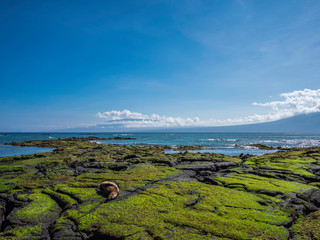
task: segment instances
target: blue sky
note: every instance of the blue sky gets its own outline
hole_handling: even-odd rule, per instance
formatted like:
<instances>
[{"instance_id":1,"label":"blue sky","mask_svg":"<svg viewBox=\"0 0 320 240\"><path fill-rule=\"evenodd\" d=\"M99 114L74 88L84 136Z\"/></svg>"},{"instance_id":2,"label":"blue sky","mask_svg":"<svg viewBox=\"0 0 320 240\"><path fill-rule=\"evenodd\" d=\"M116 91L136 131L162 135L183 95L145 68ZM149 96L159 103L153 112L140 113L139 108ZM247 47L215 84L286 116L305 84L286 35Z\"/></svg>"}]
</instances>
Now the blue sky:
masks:
<instances>
[{"instance_id":1,"label":"blue sky","mask_svg":"<svg viewBox=\"0 0 320 240\"><path fill-rule=\"evenodd\" d=\"M0 4L0 81L1 85L0 104L0 131L42 131L103 124L109 121L116 121L126 127L125 122L152 122L151 126L220 125L268 121L303 113L319 111L320 57L320 0L282 0L249 1L243 0L228 1L222 0L156 1L10 1L2 0Z\"/></svg>"}]
</instances>

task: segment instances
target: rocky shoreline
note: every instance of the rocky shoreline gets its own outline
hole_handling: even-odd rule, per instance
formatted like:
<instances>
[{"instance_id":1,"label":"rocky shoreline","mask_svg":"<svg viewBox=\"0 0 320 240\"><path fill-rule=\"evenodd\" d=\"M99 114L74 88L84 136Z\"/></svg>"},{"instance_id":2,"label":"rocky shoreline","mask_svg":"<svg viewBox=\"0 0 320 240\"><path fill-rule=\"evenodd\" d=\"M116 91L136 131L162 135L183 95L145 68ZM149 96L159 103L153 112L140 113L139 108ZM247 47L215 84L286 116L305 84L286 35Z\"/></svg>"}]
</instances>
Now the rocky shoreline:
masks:
<instances>
[{"instance_id":1,"label":"rocky shoreline","mask_svg":"<svg viewBox=\"0 0 320 240\"><path fill-rule=\"evenodd\" d=\"M238 157L209 153L191 153L187 150L199 149L199 146L180 147L184 152L169 154L163 153L169 146L143 146L101 145L94 142L101 139L97 137L58 139L9 143L16 146L31 146L55 148L54 152L0 158L1 181L0 186L0 239L163 239L320 239L320 147L288 149L279 149L281 151L260 156L242 155ZM120 187L120 194L115 200L109 201L95 189L102 181L113 181Z\"/></svg>"}]
</instances>

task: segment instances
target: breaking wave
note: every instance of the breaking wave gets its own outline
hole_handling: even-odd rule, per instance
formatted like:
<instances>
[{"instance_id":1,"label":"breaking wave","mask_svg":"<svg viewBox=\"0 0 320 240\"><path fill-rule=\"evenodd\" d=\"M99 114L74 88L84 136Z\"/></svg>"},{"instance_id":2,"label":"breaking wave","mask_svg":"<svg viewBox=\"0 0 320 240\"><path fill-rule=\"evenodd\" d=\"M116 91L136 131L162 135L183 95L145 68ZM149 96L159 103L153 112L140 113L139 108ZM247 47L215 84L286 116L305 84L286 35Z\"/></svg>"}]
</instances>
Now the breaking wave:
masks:
<instances>
[{"instance_id":1,"label":"breaking wave","mask_svg":"<svg viewBox=\"0 0 320 240\"><path fill-rule=\"evenodd\" d=\"M232 142L241 141L238 139L223 139L217 138L219 139L200 139L203 141L209 141L224 142Z\"/></svg>"}]
</instances>

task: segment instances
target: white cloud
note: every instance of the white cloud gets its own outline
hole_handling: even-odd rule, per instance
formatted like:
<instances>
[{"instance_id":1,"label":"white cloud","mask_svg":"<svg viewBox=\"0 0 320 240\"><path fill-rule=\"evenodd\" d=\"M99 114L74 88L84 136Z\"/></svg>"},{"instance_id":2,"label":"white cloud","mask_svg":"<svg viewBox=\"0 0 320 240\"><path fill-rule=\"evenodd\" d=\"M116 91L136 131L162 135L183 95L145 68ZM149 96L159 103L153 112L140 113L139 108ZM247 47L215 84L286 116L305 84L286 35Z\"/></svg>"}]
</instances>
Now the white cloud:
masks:
<instances>
[{"instance_id":1,"label":"white cloud","mask_svg":"<svg viewBox=\"0 0 320 240\"><path fill-rule=\"evenodd\" d=\"M145 115L140 113L134 112L127 110L122 111L113 111L101 113L97 113L97 117L98 117L103 119L107 121L103 124L109 125L107 124L112 125L117 124L122 125L125 127L179 127L192 126L196 126L199 121L199 118L189 118L173 117L161 116L157 114Z\"/></svg>"},{"instance_id":2,"label":"white cloud","mask_svg":"<svg viewBox=\"0 0 320 240\"><path fill-rule=\"evenodd\" d=\"M301 114L305 114L312 113L320 111L320 89L316 90L304 89L305 90L295 91L281 94L279 95L285 99L282 101L273 101L265 103L253 103L253 105L259 106L270 107L274 110L273 117L278 119L282 118L289 117Z\"/></svg>"},{"instance_id":3,"label":"white cloud","mask_svg":"<svg viewBox=\"0 0 320 240\"><path fill-rule=\"evenodd\" d=\"M97 117L102 118L108 121L113 120L131 119L148 119L148 116L140 113L134 112L132 112L128 110L124 110L122 111L113 111L101 113L97 113Z\"/></svg>"},{"instance_id":4,"label":"white cloud","mask_svg":"<svg viewBox=\"0 0 320 240\"><path fill-rule=\"evenodd\" d=\"M285 99L281 101L274 101L263 103L252 103L256 106L269 107L274 111L272 113L261 115L257 114L242 118L234 119L228 119L224 121L225 125L229 125L257 123L273 121L298 115L311 113L320 112L320 89L316 90L305 89L303 90L286 93L279 94L281 95L279 96Z\"/></svg>"},{"instance_id":5,"label":"white cloud","mask_svg":"<svg viewBox=\"0 0 320 240\"><path fill-rule=\"evenodd\" d=\"M98 112L96 116L105 120L104 125L114 126L115 125L127 128L131 128L135 127L139 128L148 127L188 127L211 126L238 125L273 121L301 114L305 114L317 112L320 112L320 89L316 90L305 89L303 90L280 94L280 97L285 99L281 101L274 101L263 103L252 103L256 106L271 107L272 113L261 115L257 114L240 118L233 118L222 120L213 119L205 120L201 120L197 117L191 118L161 116L157 114L146 115L138 112L132 112L128 110L118 111L111 111L102 113Z\"/></svg>"}]
</instances>

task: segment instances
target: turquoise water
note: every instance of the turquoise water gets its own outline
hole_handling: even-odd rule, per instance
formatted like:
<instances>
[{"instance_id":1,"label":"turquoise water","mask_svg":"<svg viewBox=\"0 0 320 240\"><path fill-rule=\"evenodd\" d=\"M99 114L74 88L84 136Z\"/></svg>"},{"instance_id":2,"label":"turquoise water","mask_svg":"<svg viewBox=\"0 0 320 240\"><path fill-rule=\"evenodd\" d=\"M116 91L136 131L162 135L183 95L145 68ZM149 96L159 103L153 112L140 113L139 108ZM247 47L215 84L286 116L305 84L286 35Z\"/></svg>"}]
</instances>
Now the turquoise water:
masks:
<instances>
[{"instance_id":1,"label":"turquoise water","mask_svg":"<svg viewBox=\"0 0 320 240\"><path fill-rule=\"evenodd\" d=\"M53 150L53 148L48 148L30 147L25 147L6 145L0 145L0 157L9 156L17 156L31 154L37 153L48 152Z\"/></svg>"},{"instance_id":2,"label":"turquoise water","mask_svg":"<svg viewBox=\"0 0 320 240\"><path fill-rule=\"evenodd\" d=\"M320 146L320 134L301 134L279 133L0 133L0 156L10 156L35 153L38 152L52 151L52 149L48 149L33 147L15 147L4 145L2 143L19 142L33 140L44 140L60 138L79 137L84 137L93 136L101 138L120 137L127 137L136 138L136 140L113 140L109 141L99 140L98 143L105 144L141 145L168 145L172 146L189 145L199 145L205 148L203 151L233 155L247 154L260 155L271 151L257 149L249 145L252 144L263 144L275 147L279 146L286 147L297 147Z\"/></svg>"}]
</instances>

